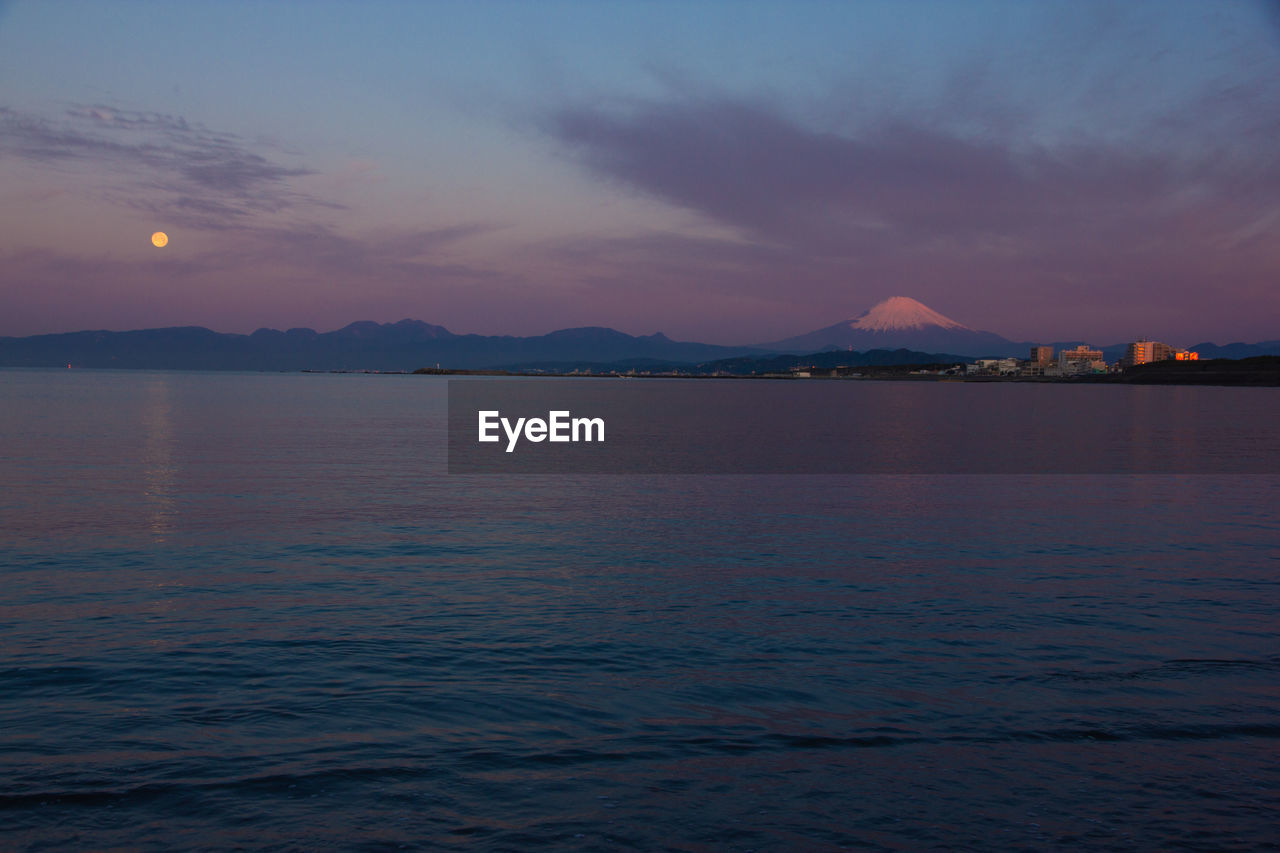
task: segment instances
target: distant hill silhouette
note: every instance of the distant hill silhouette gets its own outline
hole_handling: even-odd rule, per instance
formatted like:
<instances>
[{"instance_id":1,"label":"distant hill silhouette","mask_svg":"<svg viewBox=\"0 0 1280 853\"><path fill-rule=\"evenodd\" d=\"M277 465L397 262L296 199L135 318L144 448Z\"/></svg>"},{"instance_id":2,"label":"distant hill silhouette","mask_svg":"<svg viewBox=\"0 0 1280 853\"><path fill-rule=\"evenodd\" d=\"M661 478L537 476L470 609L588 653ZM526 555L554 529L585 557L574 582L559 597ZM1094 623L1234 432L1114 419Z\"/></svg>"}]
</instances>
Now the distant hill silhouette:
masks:
<instances>
[{"instance_id":1,"label":"distant hill silhouette","mask_svg":"<svg viewBox=\"0 0 1280 853\"><path fill-rule=\"evenodd\" d=\"M1221 358L1184 361L1169 360L1138 365L1121 373L1087 378L1091 381L1113 382L1135 384L1280 386L1280 355L1261 355L1241 359Z\"/></svg>"},{"instance_id":2,"label":"distant hill silhouette","mask_svg":"<svg viewBox=\"0 0 1280 853\"><path fill-rule=\"evenodd\" d=\"M408 370L436 364L454 368L484 368L539 361L612 361L641 358L690 363L751 353L752 348L676 342L661 334L636 337L609 328L593 327L566 329L534 337L456 335L443 327L411 319L393 323L357 322L324 334L304 327L286 330L260 329L249 335L219 333L200 327L178 327L121 332L91 331L0 339L0 366L127 368L237 370L361 369L380 370Z\"/></svg>"},{"instance_id":3,"label":"distant hill silhouette","mask_svg":"<svg viewBox=\"0 0 1280 853\"><path fill-rule=\"evenodd\" d=\"M1260 356L1280 355L1280 340L1272 340L1255 344L1235 343L1220 346L1210 343L1201 343L1188 348L1198 353L1201 359L1242 359Z\"/></svg>"}]
</instances>

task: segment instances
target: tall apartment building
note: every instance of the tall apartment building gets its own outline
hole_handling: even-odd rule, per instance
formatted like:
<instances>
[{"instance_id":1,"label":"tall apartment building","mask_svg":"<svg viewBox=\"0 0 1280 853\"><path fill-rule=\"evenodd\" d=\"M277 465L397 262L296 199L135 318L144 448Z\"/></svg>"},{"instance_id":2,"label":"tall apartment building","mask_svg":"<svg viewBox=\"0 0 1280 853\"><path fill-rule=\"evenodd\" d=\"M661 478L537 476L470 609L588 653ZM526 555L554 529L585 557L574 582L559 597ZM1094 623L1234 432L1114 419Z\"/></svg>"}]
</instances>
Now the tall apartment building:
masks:
<instances>
[{"instance_id":1,"label":"tall apartment building","mask_svg":"<svg viewBox=\"0 0 1280 853\"><path fill-rule=\"evenodd\" d=\"M1054 357L1054 351L1052 346L1037 345L1032 347L1030 351L1030 361L1035 364L1043 366L1052 362Z\"/></svg>"}]
</instances>

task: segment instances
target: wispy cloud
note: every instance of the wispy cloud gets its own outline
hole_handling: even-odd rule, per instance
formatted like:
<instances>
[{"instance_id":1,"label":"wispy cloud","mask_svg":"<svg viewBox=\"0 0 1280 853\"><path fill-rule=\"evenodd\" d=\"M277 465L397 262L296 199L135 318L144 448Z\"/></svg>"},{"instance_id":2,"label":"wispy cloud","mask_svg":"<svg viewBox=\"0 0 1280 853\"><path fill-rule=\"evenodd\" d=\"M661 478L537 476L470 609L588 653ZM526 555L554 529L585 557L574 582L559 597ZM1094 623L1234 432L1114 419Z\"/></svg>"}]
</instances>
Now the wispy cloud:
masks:
<instances>
[{"instance_id":1,"label":"wispy cloud","mask_svg":"<svg viewBox=\"0 0 1280 853\"><path fill-rule=\"evenodd\" d=\"M225 227L254 213L270 213L296 207L338 207L333 203L315 198L297 189L294 180L314 173L310 168L285 164L259 144L252 144L234 134L215 131L179 116L121 109L102 104L73 107L53 118L0 106L0 155L47 163L82 164L100 171L113 199L131 206L176 215L184 222L204 227Z\"/></svg>"},{"instance_id":2,"label":"wispy cloud","mask_svg":"<svg viewBox=\"0 0 1280 853\"><path fill-rule=\"evenodd\" d=\"M268 265L282 266L312 274L325 281L343 277L353 286L372 285L380 287L425 282L436 276L452 278L487 279L495 274L483 268L444 260L454 244L495 231L496 226L480 223L462 223L455 225L430 229L401 229L353 238L321 224L245 229L235 236L236 253L230 261L220 261L218 253L212 253L204 260L207 265L227 263L246 268Z\"/></svg>"},{"instance_id":3,"label":"wispy cloud","mask_svg":"<svg viewBox=\"0 0 1280 853\"><path fill-rule=\"evenodd\" d=\"M182 251L136 254L96 251L78 246L12 247L0 254L0 299L18 306L5 320L9 331L46 331L106 323L117 327L201 322L233 328L244 323L343 325L353 317L439 316L440 304L486 289L511 287L511 277L470 256L466 244L502 227L474 220L420 226L412 222L361 226L356 218L327 215L343 206L303 191L302 180L318 173L274 146L208 128L179 116L96 105L75 106L52 118L0 106L0 156L25 161L30 175L59 170L77 179L22 190L33 199L63 195L146 212L167 224L200 233L200 240L184 240Z\"/></svg>"},{"instance_id":4,"label":"wispy cloud","mask_svg":"<svg viewBox=\"0 0 1280 853\"><path fill-rule=\"evenodd\" d=\"M547 128L583 166L602 178L702 214L755 240L835 253L862 251L868 241L897 240L907 242L1016 238L1035 243L1115 234L1114 226L1151 227L1209 202L1227 204L1235 226L1268 214L1280 188L1280 156L1231 160L1219 152L1161 152L1097 141L1050 147L1006 139L971 137L897 119L876 125L853 137L806 128L763 106L724 100L642 104L627 110L571 109L552 115Z\"/></svg>"}]
</instances>

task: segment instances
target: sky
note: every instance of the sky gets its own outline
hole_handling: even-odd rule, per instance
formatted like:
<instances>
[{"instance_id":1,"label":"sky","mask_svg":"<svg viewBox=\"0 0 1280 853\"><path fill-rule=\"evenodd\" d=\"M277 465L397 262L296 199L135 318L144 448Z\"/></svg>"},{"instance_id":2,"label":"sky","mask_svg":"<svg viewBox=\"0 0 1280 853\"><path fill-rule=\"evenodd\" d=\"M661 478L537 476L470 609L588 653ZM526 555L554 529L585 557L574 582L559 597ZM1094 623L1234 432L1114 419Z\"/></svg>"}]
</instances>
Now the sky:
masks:
<instances>
[{"instance_id":1,"label":"sky","mask_svg":"<svg viewBox=\"0 0 1280 853\"><path fill-rule=\"evenodd\" d=\"M1019 340L1087 340L1100 346L1145 337L1181 344L1280 339L1280 2L1132 2L562 2L0 2L0 336L187 325L245 333L260 327L334 329L358 320L422 319L460 333L533 335L588 324L730 345L774 341L851 318L889 296L909 295L964 324ZM153 231L169 234L165 248L150 245Z\"/></svg>"}]
</instances>

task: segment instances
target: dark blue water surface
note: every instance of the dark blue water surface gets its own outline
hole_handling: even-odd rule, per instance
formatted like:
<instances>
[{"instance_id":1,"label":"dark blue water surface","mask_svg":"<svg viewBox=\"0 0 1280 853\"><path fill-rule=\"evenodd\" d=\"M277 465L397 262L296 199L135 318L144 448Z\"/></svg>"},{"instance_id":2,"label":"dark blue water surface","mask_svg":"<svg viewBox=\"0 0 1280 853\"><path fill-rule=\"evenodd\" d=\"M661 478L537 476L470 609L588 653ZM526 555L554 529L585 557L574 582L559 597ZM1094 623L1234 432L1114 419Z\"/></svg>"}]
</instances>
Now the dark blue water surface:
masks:
<instances>
[{"instance_id":1,"label":"dark blue water surface","mask_svg":"<svg viewBox=\"0 0 1280 853\"><path fill-rule=\"evenodd\" d=\"M1280 845L1280 522L1275 475L545 476L450 476L445 473L445 380L412 376L224 374L7 370L0 381L0 848L775 850L876 849L1258 849ZM1004 385L991 424L970 452L994 452L1035 422L1023 405L1030 386ZM1275 389L1144 389L1144 393L1213 394L1224 415L1280 408ZM1110 389L1101 389L1080 423L1106 437Z\"/></svg>"}]
</instances>

